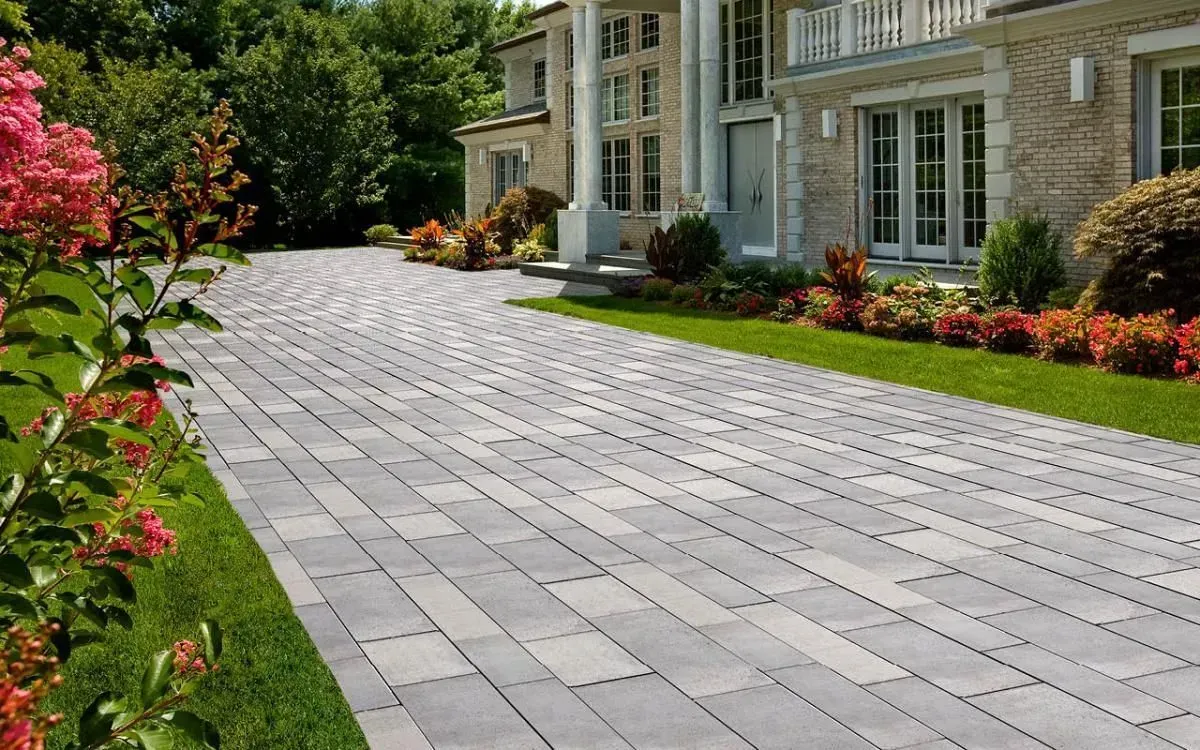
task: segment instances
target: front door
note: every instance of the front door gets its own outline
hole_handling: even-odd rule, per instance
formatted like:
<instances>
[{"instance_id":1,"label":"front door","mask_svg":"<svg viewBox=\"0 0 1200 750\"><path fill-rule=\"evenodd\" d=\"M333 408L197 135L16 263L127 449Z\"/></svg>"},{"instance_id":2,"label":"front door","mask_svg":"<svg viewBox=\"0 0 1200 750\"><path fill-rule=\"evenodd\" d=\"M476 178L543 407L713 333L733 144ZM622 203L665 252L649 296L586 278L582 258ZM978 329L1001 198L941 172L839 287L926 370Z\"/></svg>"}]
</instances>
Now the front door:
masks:
<instances>
[{"instance_id":1,"label":"front door","mask_svg":"<svg viewBox=\"0 0 1200 750\"><path fill-rule=\"evenodd\" d=\"M775 168L776 156L773 120L730 124L728 141L729 209L741 213L740 224L744 255L776 257L775 198Z\"/></svg>"}]
</instances>

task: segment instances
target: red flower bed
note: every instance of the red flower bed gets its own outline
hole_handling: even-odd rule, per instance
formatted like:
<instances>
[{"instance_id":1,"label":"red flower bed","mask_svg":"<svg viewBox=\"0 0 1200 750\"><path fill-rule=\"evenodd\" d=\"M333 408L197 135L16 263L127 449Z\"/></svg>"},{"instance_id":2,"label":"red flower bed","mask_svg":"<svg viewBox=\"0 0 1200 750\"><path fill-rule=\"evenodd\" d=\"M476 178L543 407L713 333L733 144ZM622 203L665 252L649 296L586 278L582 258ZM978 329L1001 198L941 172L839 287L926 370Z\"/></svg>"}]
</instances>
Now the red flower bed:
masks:
<instances>
[{"instance_id":1,"label":"red flower bed","mask_svg":"<svg viewBox=\"0 0 1200 750\"><path fill-rule=\"evenodd\" d=\"M946 345L962 347L972 347L980 345L983 327L983 319L975 313L953 313L941 317L934 323L934 336L937 341Z\"/></svg>"},{"instance_id":2,"label":"red flower bed","mask_svg":"<svg viewBox=\"0 0 1200 750\"><path fill-rule=\"evenodd\" d=\"M1195 382L1200 382L1200 316L1179 327L1176 331L1176 342L1178 349L1178 353L1174 368L1175 373Z\"/></svg>"},{"instance_id":3,"label":"red flower bed","mask_svg":"<svg viewBox=\"0 0 1200 750\"><path fill-rule=\"evenodd\" d=\"M1080 308L1043 311L1034 321L1033 334L1035 347L1042 358L1053 360L1072 360L1090 357L1088 345L1088 335L1090 316Z\"/></svg>"},{"instance_id":4,"label":"red flower bed","mask_svg":"<svg viewBox=\"0 0 1200 750\"><path fill-rule=\"evenodd\" d=\"M857 331L862 329L860 317L866 305L865 299L851 299L847 300L836 296L819 316L818 321L819 325L824 328L847 331Z\"/></svg>"},{"instance_id":5,"label":"red flower bed","mask_svg":"<svg viewBox=\"0 0 1200 750\"><path fill-rule=\"evenodd\" d=\"M1150 315L1140 314L1134 318L1125 318L1109 313L1097 315L1092 319L1089 329L1089 346L1096 363L1103 369L1111 372L1132 373L1148 375L1172 372L1174 368L1176 349L1176 335L1171 322L1174 310Z\"/></svg>"},{"instance_id":6,"label":"red flower bed","mask_svg":"<svg viewBox=\"0 0 1200 750\"><path fill-rule=\"evenodd\" d=\"M1015 310L1007 310L990 313L983 318L980 336L981 342L985 348L996 352L1019 353L1027 351L1033 343L1034 320L1032 316Z\"/></svg>"}]
</instances>

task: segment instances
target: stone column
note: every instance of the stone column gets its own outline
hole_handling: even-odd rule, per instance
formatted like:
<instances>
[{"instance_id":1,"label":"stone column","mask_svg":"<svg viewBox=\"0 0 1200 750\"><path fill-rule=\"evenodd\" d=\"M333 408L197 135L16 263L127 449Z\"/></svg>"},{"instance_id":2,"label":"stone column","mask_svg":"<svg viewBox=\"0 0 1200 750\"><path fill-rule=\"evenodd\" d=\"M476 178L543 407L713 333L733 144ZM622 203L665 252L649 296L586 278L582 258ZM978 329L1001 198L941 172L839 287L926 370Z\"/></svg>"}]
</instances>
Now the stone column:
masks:
<instances>
[{"instance_id":1,"label":"stone column","mask_svg":"<svg viewBox=\"0 0 1200 750\"><path fill-rule=\"evenodd\" d=\"M602 120L601 75L602 71L601 48L602 4L596 0L589 0L586 4L586 42L584 66L584 99L586 103L584 120L576 123L577 138L584 135L584 145L581 153L583 170L579 172L577 163L577 188L582 185L584 189L581 207L587 210L606 210L602 197ZM578 180L581 173L583 180Z\"/></svg>"},{"instance_id":2,"label":"stone column","mask_svg":"<svg viewBox=\"0 0 1200 750\"><path fill-rule=\"evenodd\" d=\"M573 111L573 138L572 142L574 171L574 193L570 205L570 210L578 210L584 208L583 196L586 192L581 179L584 159L583 149L586 137L584 124L586 117L585 61L586 39L586 15L584 7L577 7L572 9L572 34L573 42L572 65Z\"/></svg>"},{"instance_id":3,"label":"stone column","mask_svg":"<svg viewBox=\"0 0 1200 750\"><path fill-rule=\"evenodd\" d=\"M699 67L700 173L701 190L704 194L704 210L710 212L725 212L728 205L720 181L720 114L721 100L719 0L699 0Z\"/></svg>"},{"instance_id":4,"label":"stone column","mask_svg":"<svg viewBox=\"0 0 1200 750\"><path fill-rule=\"evenodd\" d=\"M681 0L680 16L681 74L681 187L683 193L700 192L699 172L700 168L699 112L700 88L699 15L699 0Z\"/></svg>"}]
</instances>

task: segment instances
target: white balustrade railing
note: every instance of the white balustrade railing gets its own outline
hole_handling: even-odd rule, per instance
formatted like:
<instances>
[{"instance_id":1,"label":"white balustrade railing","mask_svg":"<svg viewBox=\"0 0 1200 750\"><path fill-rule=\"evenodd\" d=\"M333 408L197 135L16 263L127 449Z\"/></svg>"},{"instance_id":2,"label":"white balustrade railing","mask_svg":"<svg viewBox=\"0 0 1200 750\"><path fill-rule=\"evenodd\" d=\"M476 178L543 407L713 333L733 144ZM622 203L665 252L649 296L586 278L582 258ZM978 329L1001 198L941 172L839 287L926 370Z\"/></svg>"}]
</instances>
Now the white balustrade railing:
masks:
<instances>
[{"instance_id":1,"label":"white balustrade railing","mask_svg":"<svg viewBox=\"0 0 1200 750\"><path fill-rule=\"evenodd\" d=\"M845 56L879 51L917 43L941 39L954 35L960 26L984 20L987 0L842 0L842 2L815 11L793 10L788 13L788 63L793 66L819 62Z\"/></svg>"},{"instance_id":2,"label":"white balustrade railing","mask_svg":"<svg viewBox=\"0 0 1200 750\"><path fill-rule=\"evenodd\" d=\"M800 14L796 20L797 48L798 57L794 64L804 64L832 59L841 56L842 31L841 27L842 9L839 5L819 10Z\"/></svg>"}]
</instances>

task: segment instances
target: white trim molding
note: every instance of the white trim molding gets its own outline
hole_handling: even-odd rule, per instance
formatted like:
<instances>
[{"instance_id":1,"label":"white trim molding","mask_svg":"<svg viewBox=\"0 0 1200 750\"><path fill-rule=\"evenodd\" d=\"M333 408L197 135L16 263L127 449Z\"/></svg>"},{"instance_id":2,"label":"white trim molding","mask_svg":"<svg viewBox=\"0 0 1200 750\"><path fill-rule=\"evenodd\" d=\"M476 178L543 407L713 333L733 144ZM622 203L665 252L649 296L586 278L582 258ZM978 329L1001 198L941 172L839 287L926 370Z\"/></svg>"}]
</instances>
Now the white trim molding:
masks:
<instances>
[{"instance_id":1,"label":"white trim molding","mask_svg":"<svg viewBox=\"0 0 1200 750\"><path fill-rule=\"evenodd\" d=\"M977 23L959 27L957 33L984 47L1056 35L1178 12L1195 11L1197 6L1195 0L1075 0L1073 2L993 17ZM1003 3L993 3L993 7L1003 7Z\"/></svg>"},{"instance_id":2,"label":"white trim molding","mask_svg":"<svg viewBox=\"0 0 1200 750\"><path fill-rule=\"evenodd\" d=\"M1200 23L1184 26L1134 34L1129 36L1127 40L1127 48L1129 56L1140 56L1153 55L1161 53L1174 53L1186 50L1190 48L1200 48Z\"/></svg>"},{"instance_id":3,"label":"white trim molding","mask_svg":"<svg viewBox=\"0 0 1200 750\"><path fill-rule=\"evenodd\" d=\"M818 72L798 75L777 79L773 85L775 91L784 96L814 93L867 85L885 85L900 79L930 78L978 67L983 48L976 46L891 60L835 68Z\"/></svg>"},{"instance_id":4,"label":"white trim molding","mask_svg":"<svg viewBox=\"0 0 1200 750\"><path fill-rule=\"evenodd\" d=\"M960 95L984 91L984 75L977 75L931 82L913 80L904 86L851 93L851 106L859 107Z\"/></svg>"}]
</instances>

